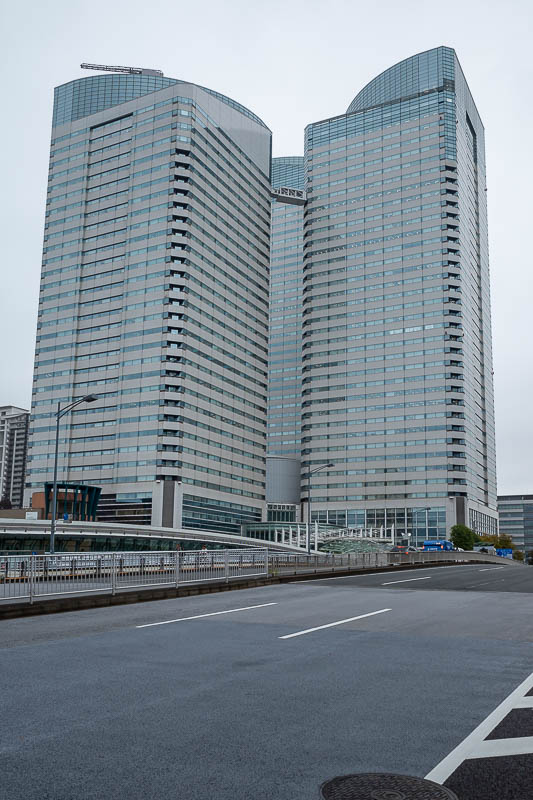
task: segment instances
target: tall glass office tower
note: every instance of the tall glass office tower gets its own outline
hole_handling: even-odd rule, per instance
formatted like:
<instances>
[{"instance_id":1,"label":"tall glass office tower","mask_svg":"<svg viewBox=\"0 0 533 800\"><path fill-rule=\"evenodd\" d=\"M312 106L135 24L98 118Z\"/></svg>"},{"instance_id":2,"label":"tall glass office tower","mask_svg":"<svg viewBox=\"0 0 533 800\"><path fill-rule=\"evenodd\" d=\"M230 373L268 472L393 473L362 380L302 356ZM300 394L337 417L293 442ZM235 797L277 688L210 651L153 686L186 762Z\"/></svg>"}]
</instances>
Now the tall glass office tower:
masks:
<instances>
[{"instance_id":1,"label":"tall glass office tower","mask_svg":"<svg viewBox=\"0 0 533 800\"><path fill-rule=\"evenodd\" d=\"M272 172L271 176L273 192L272 208L269 349L268 416L267 446L269 454L300 458L301 366L301 339L303 262L303 198L283 190L289 188L299 190L304 189L304 157L281 157L272 159Z\"/></svg>"},{"instance_id":2,"label":"tall glass office tower","mask_svg":"<svg viewBox=\"0 0 533 800\"><path fill-rule=\"evenodd\" d=\"M406 59L375 78L355 97L345 114L309 125L305 134L306 203L304 233L302 471L332 461L335 466L316 475L312 481L313 517L332 523L371 527L394 524L399 534L411 534L416 539L446 535L451 524L463 521L482 533L496 530L496 484L484 136L483 126L454 50L440 47ZM307 499L304 479L301 499Z\"/></svg>"},{"instance_id":3,"label":"tall glass office tower","mask_svg":"<svg viewBox=\"0 0 533 800\"><path fill-rule=\"evenodd\" d=\"M56 403L66 404L91 392L98 395L97 403L81 405L61 422L59 480L103 486L98 518L103 520L238 532L241 521L261 520L265 499L265 481L271 132L257 116L228 97L193 84L144 71L139 74L101 74L73 81L55 89L53 121L33 393L27 495L52 479Z\"/></svg>"},{"instance_id":4,"label":"tall glass office tower","mask_svg":"<svg viewBox=\"0 0 533 800\"><path fill-rule=\"evenodd\" d=\"M268 521L294 521L300 517L301 388L302 308L303 263L304 161L303 157L281 157L272 159L271 177L272 191L271 264L270 285L269 358L266 492L268 504Z\"/></svg>"}]
</instances>

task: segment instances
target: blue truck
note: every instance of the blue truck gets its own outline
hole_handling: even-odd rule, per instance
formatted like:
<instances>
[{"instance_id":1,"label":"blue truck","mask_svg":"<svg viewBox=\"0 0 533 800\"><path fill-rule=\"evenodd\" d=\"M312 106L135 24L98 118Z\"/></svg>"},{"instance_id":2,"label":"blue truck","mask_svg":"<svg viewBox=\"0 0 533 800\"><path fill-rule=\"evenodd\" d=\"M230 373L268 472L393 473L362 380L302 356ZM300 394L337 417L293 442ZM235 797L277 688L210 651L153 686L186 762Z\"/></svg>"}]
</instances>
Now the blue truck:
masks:
<instances>
[{"instance_id":1,"label":"blue truck","mask_svg":"<svg viewBox=\"0 0 533 800\"><path fill-rule=\"evenodd\" d=\"M455 549L451 541L445 540L425 540L423 544L422 550L426 552L445 551L451 551Z\"/></svg>"}]
</instances>

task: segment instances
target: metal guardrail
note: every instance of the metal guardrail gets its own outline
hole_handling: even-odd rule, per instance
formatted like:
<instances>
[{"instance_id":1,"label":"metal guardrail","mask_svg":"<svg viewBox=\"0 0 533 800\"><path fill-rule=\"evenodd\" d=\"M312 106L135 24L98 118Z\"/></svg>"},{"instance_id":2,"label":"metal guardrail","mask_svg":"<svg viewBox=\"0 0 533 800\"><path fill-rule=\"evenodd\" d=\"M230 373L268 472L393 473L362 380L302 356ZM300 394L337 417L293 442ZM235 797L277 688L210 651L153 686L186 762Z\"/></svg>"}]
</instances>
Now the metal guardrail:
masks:
<instances>
[{"instance_id":1,"label":"metal guardrail","mask_svg":"<svg viewBox=\"0 0 533 800\"><path fill-rule=\"evenodd\" d=\"M16 599L27 599L32 603L39 597L85 593L109 592L115 594L122 590L171 586L212 581L229 581L233 578L267 575L268 569L268 558L266 549L248 550L214 550L153 552L82 553L68 554L19 556L5 556L0 559L0 603Z\"/></svg>"},{"instance_id":2,"label":"metal guardrail","mask_svg":"<svg viewBox=\"0 0 533 800\"><path fill-rule=\"evenodd\" d=\"M417 565L453 562L459 563L476 562L486 562L509 565L522 566L519 562L496 556L472 552L448 551L425 552L421 551L406 553L386 551L382 552L359 552L340 554L333 554L321 553L308 555L304 554L277 553L269 552L269 574L297 573L301 571L314 571L318 569L338 570L355 569L371 569L405 565Z\"/></svg>"},{"instance_id":3,"label":"metal guardrail","mask_svg":"<svg viewBox=\"0 0 533 800\"><path fill-rule=\"evenodd\" d=\"M217 581L229 582L233 578L306 574L351 569L373 569L404 565L417 565L453 562L485 562L522 566L517 562L486 554L454 551L404 553L376 552L336 554L318 553L314 554L277 552L257 548L248 550L216 550L149 552L81 553L24 556L18 555L0 557L0 603L20 599L32 602L41 597L62 596L74 594L108 592L115 594L124 590L170 586Z\"/></svg>"}]
</instances>

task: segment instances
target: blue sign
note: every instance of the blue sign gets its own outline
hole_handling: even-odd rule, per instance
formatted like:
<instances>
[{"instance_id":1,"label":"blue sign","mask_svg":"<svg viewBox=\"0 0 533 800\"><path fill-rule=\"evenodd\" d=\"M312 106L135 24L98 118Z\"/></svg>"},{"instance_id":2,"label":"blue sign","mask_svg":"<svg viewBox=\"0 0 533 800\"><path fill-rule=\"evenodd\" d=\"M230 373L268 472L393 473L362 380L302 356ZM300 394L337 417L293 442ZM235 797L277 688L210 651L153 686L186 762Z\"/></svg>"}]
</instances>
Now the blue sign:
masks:
<instances>
[{"instance_id":1,"label":"blue sign","mask_svg":"<svg viewBox=\"0 0 533 800\"><path fill-rule=\"evenodd\" d=\"M499 556L506 558L512 559L513 557L513 550L509 548L498 548L495 553Z\"/></svg>"}]
</instances>

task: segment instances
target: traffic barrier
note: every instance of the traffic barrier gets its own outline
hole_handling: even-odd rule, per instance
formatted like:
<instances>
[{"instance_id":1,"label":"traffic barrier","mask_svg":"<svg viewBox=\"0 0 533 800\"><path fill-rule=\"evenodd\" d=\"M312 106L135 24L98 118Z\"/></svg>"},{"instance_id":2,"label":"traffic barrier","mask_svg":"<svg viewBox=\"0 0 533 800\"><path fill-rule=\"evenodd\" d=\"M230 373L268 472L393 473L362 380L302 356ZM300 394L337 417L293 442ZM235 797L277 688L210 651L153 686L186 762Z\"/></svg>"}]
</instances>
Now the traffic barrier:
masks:
<instances>
[{"instance_id":1,"label":"traffic barrier","mask_svg":"<svg viewBox=\"0 0 533 800\"><path fill-rule=\"evenodd\" d=\"M396 566L421 566L425 564L481 562L504 563L501 557L481 553L452 551L395 553L391 552L371 552L339 554L274 552L265 548L248 549L148 552L88 553L22 556L13 555L0 557L0 603L28 599L31 605L40 598L81 594L110 593L114 595L122 591L163 587L177 587L190 584L228 583L234 579L266 577L272 578L313 573L388 568ZM505 560L506 565L523 566L516 562Z\"/></svg>"}]
</instances>

